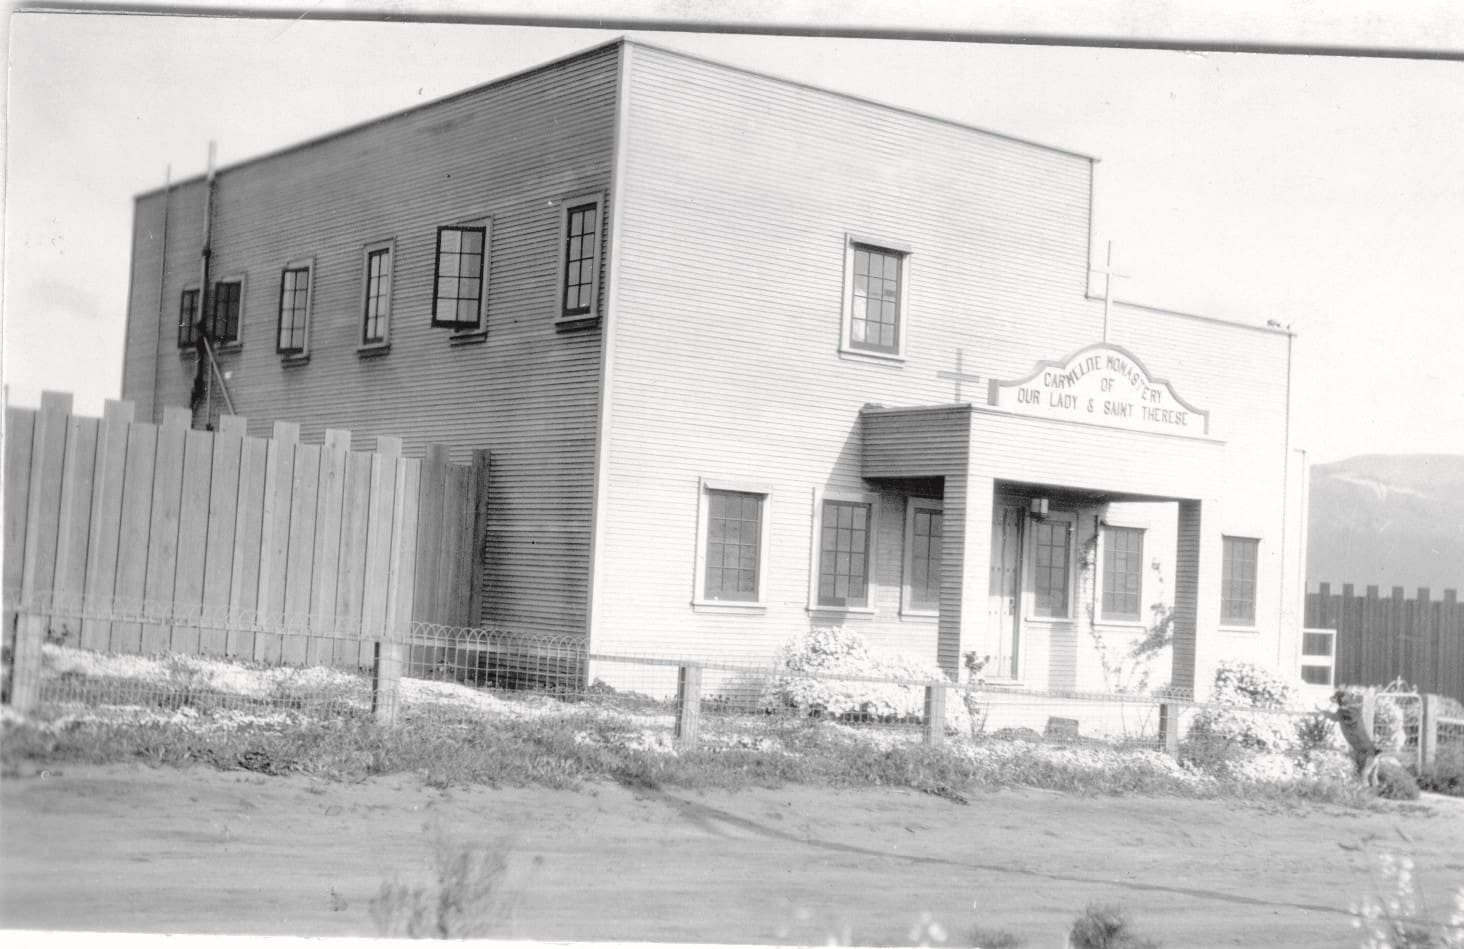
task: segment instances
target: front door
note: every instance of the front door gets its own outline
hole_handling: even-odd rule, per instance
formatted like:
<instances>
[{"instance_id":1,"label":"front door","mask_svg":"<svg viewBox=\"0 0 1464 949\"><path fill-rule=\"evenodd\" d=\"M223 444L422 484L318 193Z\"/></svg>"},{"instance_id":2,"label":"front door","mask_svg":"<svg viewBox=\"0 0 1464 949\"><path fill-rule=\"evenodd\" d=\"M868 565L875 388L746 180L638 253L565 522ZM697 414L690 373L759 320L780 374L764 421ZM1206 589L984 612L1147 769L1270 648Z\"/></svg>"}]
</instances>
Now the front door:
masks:
<instances>
[{"instance_id":1,"label":"front door","mask_svg":"<svg viewBox=\"0 0 1464 949\"><path fill-rule=\"evenodd\" d=\"M987 675L998 678L1017 678L1020 613L1019 607L1022 530L1025 519L1023 510L1019 507L996 504L993 509L989 590L989 641L995 648L987 668Z\"/></svg>"}]
</instances>

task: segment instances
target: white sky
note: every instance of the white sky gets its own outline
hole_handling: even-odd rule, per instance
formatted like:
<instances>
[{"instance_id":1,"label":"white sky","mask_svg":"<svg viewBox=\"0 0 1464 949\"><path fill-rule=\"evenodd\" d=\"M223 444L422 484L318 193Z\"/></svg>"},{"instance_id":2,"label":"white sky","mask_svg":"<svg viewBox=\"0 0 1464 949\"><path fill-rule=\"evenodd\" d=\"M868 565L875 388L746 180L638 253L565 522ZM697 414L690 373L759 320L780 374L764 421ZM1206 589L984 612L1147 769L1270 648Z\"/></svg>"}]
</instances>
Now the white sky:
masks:
<instances>
[{"instance_id":1,"label":"white sky","mask_svg":"<svg viewBox=\"0 0 1464 949\"><path fill-rule=\"evenodd\" d=\"M1464 452L1464 64L1458 61L1210 53L659 32L634 35L655 43L1098 156L1095 253L1111 238L1117 267L1132 276L1114 291L1122 299L1254 323L1275 319L1297 331L1296 441L1318 462L1373 452ZM623 33L559 28L19 13L10 17L4 280L4 376L13 402L34 405L42 389L72 391L79 411L99 415L102 400L119 396L134 194L161 186L169 163L176 179L201 173L211 138L223 165L478 84ZM1299 42L1368 42L1385 35L1406 46L1464 49L1464 11L1451 20L1440 6L1432 20L1369 31L1367 19L1306 22L1277 39ZM807 0L792 4L744 3L746 13L811 23L826 14L868 26L872 19ZM1203 37L1214 24L1153 16L1163 2L1114 4L1180 36ZM627 13L684 12L696 3L641 0L620 6ZM1047 18L1045 29L1082 33L1092 22ZM1135 28L1115 14L1109 32Z\"/></svg>"}]
</instances>

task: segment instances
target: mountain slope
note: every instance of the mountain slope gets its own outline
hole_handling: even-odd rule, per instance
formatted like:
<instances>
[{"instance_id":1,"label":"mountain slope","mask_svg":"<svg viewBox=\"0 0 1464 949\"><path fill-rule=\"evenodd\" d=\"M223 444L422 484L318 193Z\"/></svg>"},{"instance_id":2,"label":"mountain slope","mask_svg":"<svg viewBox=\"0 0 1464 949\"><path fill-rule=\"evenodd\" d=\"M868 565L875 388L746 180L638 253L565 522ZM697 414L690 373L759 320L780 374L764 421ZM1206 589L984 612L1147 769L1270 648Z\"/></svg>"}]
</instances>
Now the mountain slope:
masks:
<instances>
[{"instance_id":1,"label":"mountain slope","mask_svg":"<svg viewBox=\"0 0 1464 949\"><path fill-rule=\"evenodd\" d=\"M1312 468L1307 574L1309 584L1322 582L1405 587L1411 597L1416 587L1429 587L1436 598L1444 588L1464 589L1464 455L1366 455Z\"/></svg>"}]
</instances>

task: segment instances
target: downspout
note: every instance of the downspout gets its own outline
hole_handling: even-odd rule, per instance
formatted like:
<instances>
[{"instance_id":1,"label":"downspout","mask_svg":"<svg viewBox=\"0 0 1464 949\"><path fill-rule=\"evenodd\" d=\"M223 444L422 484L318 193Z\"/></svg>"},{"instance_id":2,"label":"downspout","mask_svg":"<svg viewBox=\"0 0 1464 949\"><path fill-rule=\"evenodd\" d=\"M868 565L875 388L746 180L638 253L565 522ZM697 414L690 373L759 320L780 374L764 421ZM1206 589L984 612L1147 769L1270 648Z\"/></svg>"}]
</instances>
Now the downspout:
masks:
<instances>
[{"instance_id":1,"label":"downspout","mask_svg":"<svg viewBox=\"0 0 1464 949\"><path fill-rule=\"evenodd\" d=\"M209 289L216 149L215 141L209 141L206 172L203 229L203 240L200 255L200 283L198 313L194 324L197 359L190 409L195 412L200 403L206 403L206 421L211 411L211 358L207 336L210 295Z\"/></svg>"},{"instance_id":2,"label":"downspout","mask_svg":"<svg viewBox=\"0 0 1464 949\"><path fill-rule=\"evenodd\" d=\"M1290 484L1289 480L1291 447L1290 440L1292 401L1292 367L1294 335L1287 328L1287 365L1284 416L1284 430L1282 495L1280 587L1287 592L1287 601L1294 602L1297 590L1285 588L1287 571L1285 561L1289 551L1287 544L1288 532ZM1285 638L1280 626L1284 624L1289 604L1282 602L1280 608L1276 647L1276 669L1284 676ZM1296 672L1299 677L1299 668Z\"/></svg>"},{"instance_id":3,"label":"downspout","mask_svg":"<svg viewBox=\"0 0 1464 949\"><path fill-rule=\"evenodd\" d=\"M158 278L158 305L157 328L154 357L154 382L150 402L150 413L156 422L161 420L158 410L158 396L160 385L161 364L163 357L163 329L166 317L166 307L165 289L167 265L167 243L169 224L171 185L171 163L165 170L164 207L160 246L160 262Z\"/></svg>"}]
</instances>

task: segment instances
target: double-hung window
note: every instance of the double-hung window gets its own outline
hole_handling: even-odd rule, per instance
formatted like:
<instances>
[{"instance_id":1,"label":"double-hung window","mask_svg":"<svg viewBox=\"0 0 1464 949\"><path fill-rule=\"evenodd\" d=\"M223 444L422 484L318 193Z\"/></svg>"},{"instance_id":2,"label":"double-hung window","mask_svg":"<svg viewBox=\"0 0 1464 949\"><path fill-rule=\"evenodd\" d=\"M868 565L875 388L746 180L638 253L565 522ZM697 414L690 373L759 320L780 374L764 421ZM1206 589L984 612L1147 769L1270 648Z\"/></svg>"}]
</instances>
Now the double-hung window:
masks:
<instances>
[{"instance_id":1,"label":"double-hung window","mask_svg":"<svg viewBox=\"0 0 1464 949\"><path fill-rule=\"evenodd\" d=\"M1225 536L1222 546L1221 607L1220 623L1224 625L1250 627L1256 624L1256 609L1258 549L1259 539Z\"/></svg>"},{"instance_id":2,"label":"double-hung window","mask_svg":"<svg viewBox=\"0 0 1464 949\"><path fill-rule=\"evenodd\" d=\"M1033 614L1038 617L1064 619L1070 617L1072 574L1071 551L1074 525L1072 520L1060 515L1053 515L1033 522L1031 533L1033 578L1032 582L1033 602Z\"/></svg>"},{"instance_id":3,"label":"double-hung window","mask_svg":"<svg viewBox=\"0 0 1464 949\"><path fill-rule=\"evenodd\" d=\"M907 509L905 539L905 586L902 608L905 613L916 615L934 615L938 613L941 581L943 518L941 501L910 499Z\"/></svg>"},{"instance_id":4,"label":"double-hung window","mask_svg":"<svg viewBox=\"0 0 1464 949\"><path fill-rule=\"evenodd\" d=\"M698 551L694 603L707 606L758 607L764 602L768 535L767 517L771 490L760 486L708 481L702 481L700 491Z\"/></svg>"},{"instance_id":5,"label":"double-hung window","mask_svg":"<svg viewBox=\"0 0 1464 949\"><path fill-rule=\"evenodd\" d=\"M908 333L907 306L910 252L908 248L886 242L867 241L850 235L846 240L846 285L841 350L847 354L897 360L903 358Z\"/></svg>"},{"instance_id":6,"label":"double-hung window","mask_svg":"<svg viewBox=\"0 0 1464 949\"><path fill-rule=\"evenodd\" d=\"M597 315L599 282L601 234L603 229L603 200L599 194L567 200L563 205L559 260L557 320L568 324L595 319Z\"/></svg>"},{"instance_id":7,"label":"double-hung window","mask_svg":"<svg viewBox=\"0 0 1464 949\"><path fill-rule=\"evenodd\" d=\"M206 331L210 340L221 347L239 343L244 281L241 276L215 282L210 305L210 312L206 327Z\"/></svg>"},{"instance_id":8,"label":"double-hung window","mask_svg":"<svg viewBox=\"0 0 1464 949\"><path fill-rule=\"evenodd\" d=\"M198 321L199 319L200 291L197 287L182 290L180 299L177 334L177 344L180 349L194 347L197 342L199 331Z\"/></svg>"},{"instance_id":9,"label":"double-hung window","mask_svg":"<svg viewBox=\"0 0 1464 949\"><path fill-rule=\"evenodd\" d=\"M1101 533L1102 577L1102 618L1109 621L1134 622L1141 620L1144 530L1136 528L1104 526Z\"/></svg>"},{"instance_id":10,"label":"double-hung window","mask_svg":"<svg viewBox=\"0 0 1464 949\"><path fill-rule=\"evenodd\" d=\"M432 325L452 328L461 331L474 331L483 328L487 286L487 265L489 245L489 227L484 225L439 227L437 235L432 313Z\"/></svg>"},{"instance_id":11,"label":"double-hung window","mask_svg":"<svg viewBox=\"0 0 1464 949\"><path fill-rule=\"evenodd\" d=\"M313 265L309 260L287 263L281 274L281 284L277 342L277 352L287 357L300 357L308 353L308 337Z\"/></svg>"},{"instance_id":12,"label":"double-hung window","mask_svg":"<svg viewBox=\"0 0 1464 949\"><path fill-rule=\"evenodd\" d=\"M363 248L364 284L361 324L360 348L369 352L383 350L389 345L390 337L393 272L394 242L388 240L367 245Z\"/></svg>"},{"instance_id":13,"label":"double-hung window","mask_svg":"<svg viewBox=\"0 0 1464 949\"><path fill-rule=\"evenodd\" d=\"M811 609L868 610L873 606L871 591L873 579L876 504L873 495L829 495L819 499L816 515L816 570Z\"/></svg>"}]
</instances>

